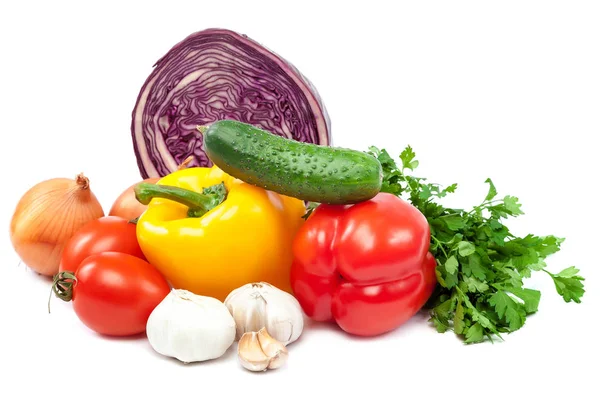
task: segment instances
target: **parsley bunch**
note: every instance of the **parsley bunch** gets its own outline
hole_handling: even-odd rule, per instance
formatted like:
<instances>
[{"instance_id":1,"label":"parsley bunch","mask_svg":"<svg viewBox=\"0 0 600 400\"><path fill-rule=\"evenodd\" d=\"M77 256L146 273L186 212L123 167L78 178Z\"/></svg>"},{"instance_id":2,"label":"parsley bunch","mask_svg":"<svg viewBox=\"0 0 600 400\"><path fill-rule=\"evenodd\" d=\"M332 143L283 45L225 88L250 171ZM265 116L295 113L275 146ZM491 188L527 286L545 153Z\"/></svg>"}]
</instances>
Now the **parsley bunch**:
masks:
<instances>
[{"instance_id":1,"label":"parsley bunch","mask_svg":"<svg viewBox=\"0 0 600 400\"><path fill-rule=\"evenodd\" d=\"M545 258L558 251L564 239L553 236L537 236L530 234L524 237L516 237L502 221L523 214L518 198L509 195L499 198L492 180L486 179L489 189L484 201L470 210L446 208L436 201L457 190L457 183L446 187L435 184L427 183L426 179L408 175L406 171L413 172L419 164L412 149L409 145L400 155L400 167L383 148L369 147L369 153L378 158L384 170L382 191L405 197L426 216L431 229L430 250L437 261L436 273L438 284L426 307L431 311L431 321L440 334L451 329L468 343L475 343L496 337L501 339L501 334L518 330L525 324L527 316L537 311L541 294L538 290L524 287L523 279L531 277L532 271L543 271L553 279L556 289L566 302L579 302L584 293L583 278L576 267L569 267L558 273L552 273L546 269Z\"/></svg>"}]
</instances>

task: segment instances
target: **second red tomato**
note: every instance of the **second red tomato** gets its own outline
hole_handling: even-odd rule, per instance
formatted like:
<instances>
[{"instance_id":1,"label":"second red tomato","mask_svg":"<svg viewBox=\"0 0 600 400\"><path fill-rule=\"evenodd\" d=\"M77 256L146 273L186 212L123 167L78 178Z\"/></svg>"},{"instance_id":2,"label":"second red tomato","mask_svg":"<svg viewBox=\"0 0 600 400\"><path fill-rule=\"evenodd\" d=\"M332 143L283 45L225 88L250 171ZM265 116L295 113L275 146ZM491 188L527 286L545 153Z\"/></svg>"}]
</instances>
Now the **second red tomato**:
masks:
<instances>
[{"instance_id":1,"label":"second red tomato","mask_svg":"<svg viewBox=\"0 0 600 400\"><path fill-rule=\"evenodd\" d=\"M128 254L144 260L146 260L137 240L136 233L136 225L123 218L112 216L106 216L89 222L76 232L74 236L70 239L64 248L59 269L60 272L67 271L75 272L84 259L91 255L97 254L108 251Z\"/></svg>"}]
</instances>

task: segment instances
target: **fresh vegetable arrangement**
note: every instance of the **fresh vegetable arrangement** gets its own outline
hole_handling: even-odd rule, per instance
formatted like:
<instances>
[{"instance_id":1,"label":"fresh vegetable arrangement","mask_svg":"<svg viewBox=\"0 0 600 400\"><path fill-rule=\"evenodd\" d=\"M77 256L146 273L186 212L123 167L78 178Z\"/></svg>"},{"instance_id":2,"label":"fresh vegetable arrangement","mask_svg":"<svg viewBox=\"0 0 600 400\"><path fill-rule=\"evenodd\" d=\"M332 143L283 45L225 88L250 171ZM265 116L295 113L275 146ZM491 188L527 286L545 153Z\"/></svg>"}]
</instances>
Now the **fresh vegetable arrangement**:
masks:
<instances>
[{"instance_id":1,"label":"fresh vegetable arrangement","mask_svg":"<svg viewBox=\"0 0 600 400\"><path fill-rule=\"evenodd\" d=\"M445 187L413 175L419 163L411 146L407 146L396 161L384 148L346 149L331 146L330 120L315 87L290 63L246 36L222 29L208 29L189 36L160 59L140 92L132 117L132 139L141 177L114 200L107 217L91 189L88 177L47 179L33 186L17 203L10 227L12 246L25 263L41 275L52 276L51 295L72 303L74 313L86 327L101 335L127 336L145 333L155 353L191 364L221 357L237 342L237 357L242 367L255 372L281 368L288 362L289 350L306 329L305 318L328 322L349 334L374 338L398 328L420 311L429 312L431 325L441 333L452 330L465 343L480 343L523 328L527 317L540 308L541 292L527 287L524 281L537 271L546 272L565 301L579 303L585 292L579 270L573 266L554 274L546 265L546 257L560 250L563 237L512 234L505 221L522 213L518 197L500 196L490 178L488 193L479 205L466 209L444 207L441 200L458 189L456 183Z\"/></svg>"}]
</instances>

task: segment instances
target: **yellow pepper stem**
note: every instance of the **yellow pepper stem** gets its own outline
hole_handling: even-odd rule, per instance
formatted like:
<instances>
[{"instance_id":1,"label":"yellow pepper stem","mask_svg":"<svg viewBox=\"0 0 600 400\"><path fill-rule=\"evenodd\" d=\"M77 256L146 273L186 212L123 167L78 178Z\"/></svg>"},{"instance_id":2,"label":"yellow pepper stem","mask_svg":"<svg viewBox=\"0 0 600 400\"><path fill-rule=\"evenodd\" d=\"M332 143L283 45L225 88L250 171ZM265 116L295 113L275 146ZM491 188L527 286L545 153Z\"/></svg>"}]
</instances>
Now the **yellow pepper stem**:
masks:
<instances>
[{"instance_id":1,"label":"yellow pepper stem","mask_svg":"<svg viewBox=\"0 0 600 400\"><path fill-rule=\"evenodd\" d=\"M194 191L174 186L154 184L143 182L138 184L134 188L135 198L141 203L145 205L149 204L153 198L163 198L178 202L188 207L188 217L200 217L210 210L222 203L226 199L227 191L223 182L203 189L203 193L199 193Z\"/></svg>"}]
</instances>

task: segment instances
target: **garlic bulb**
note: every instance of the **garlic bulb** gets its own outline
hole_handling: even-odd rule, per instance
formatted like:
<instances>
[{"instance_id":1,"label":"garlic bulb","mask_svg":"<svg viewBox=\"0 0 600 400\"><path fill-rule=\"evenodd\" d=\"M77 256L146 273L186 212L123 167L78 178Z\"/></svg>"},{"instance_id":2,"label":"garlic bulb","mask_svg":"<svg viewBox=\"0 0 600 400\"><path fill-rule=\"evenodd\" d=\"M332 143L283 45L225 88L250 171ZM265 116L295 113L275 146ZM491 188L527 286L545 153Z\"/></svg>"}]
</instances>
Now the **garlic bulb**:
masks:
<instances>
[{"instance_id":1,"label":"garlic bulb","mask_svg":"<svg viewBox=\"0 0 600 400\"><path fill-rule=\"evenodd\" d=\"M251 371L257 372L269 369L275 369L279 368L285 364L288 358L288 352L285 345L270 336L266 329L262 328L257 332L247 332L241 336L238 346L238 357L243 367Z\"/></svg>"},{"instance_id":2,"label":"garlic bulb","mask_svg":"<svg viewBox=\"0 0 600 400\"><path fill-rule=\"evenodd\" d=\"M302 333L304 322L303 312L299 303L294 296L267 283L261 282L247 284L231 292L227 297L224 302L236 322L236 340L240 339L245 332L256 332L265 327L274 338L286 345L297 340Z\"/></svg>"},{"instance_id":3,"label":"garlic bulb","mask_svg":"<svg viewBox=\"0 0 600 400\"><path fill-rule=\"evenodd\" d=\"M148 319L146 329L149 342L155 351L163 355L175 358L185 363L209 360L221 357L233 343L235 339L235 322L228 310L223 303L213 297L200 296L186 290L173 289L153 311Z\"/></svg>"}]
</instances>

